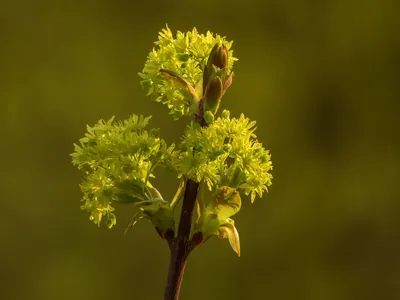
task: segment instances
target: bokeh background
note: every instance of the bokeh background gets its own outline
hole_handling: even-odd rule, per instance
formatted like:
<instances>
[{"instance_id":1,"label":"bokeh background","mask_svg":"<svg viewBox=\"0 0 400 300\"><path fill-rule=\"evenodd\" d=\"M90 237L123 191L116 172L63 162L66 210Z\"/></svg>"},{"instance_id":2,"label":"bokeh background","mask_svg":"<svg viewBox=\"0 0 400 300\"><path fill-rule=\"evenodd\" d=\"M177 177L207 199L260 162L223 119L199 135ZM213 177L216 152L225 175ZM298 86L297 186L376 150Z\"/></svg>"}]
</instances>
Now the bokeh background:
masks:
<instances>
[{"instance_id":1,"label":"bokeh background","mask_svg":"<svg viewBox=\"0 0 400 300\"><path fill-rule=\"evenodd\" d=\"M171 29L186 31L195 26L202 32L210 30L234 40L234 53L240 60L236 65L234 83L224 98L223 107L231 109L233 115L244 114L258 122L258 137L272 153L274 181L269 194L252 205L247 200L239 215L235 217L241 239L242 257L237 258L226 240L213 239L192 254L185 275L181 299L272 299L277 300L400 299L400 224L399 155L400 37L399 5L393 1L267 1L105 1L15 1L7 0L0 3L0 130L1 135L0 300L88 299L162 299L169 258L167 246L155 233L149 222L142 221L124 238L123 233L134 211L128 206L117 210L117 226L111 230L96 227L80 209L80 173L72 166L69 155L75 142L83 135L86 125L114 115L120 120L132 113L153 115L152 126L161 128L161 133L168 142L177 142L188 119L173 122L164 106L149 101L140 86L137 72L141 70L159 30L168 23ZM165 197L172 197L177 181L161 172L156 180Z\"/></svg>"}]
</instances>

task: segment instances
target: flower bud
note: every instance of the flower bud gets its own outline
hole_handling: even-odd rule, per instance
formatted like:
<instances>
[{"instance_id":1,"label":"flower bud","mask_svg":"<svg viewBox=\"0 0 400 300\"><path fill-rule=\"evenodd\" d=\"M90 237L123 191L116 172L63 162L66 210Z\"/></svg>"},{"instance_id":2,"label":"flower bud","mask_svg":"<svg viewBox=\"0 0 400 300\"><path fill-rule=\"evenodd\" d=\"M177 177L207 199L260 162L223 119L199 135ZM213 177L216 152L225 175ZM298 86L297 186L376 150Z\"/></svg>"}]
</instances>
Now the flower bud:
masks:
<instances>
[{"instance_id":1,"label":"flower bud","mask_svg":"<svg viewBox=\"0 0 400 300\"><path fill-rule=\"evenodd\" d=\"M223 110L221 114L221 118L225 119L229 119L230 117L230 111L228 110Z\"/></svg>"}]
</instances>

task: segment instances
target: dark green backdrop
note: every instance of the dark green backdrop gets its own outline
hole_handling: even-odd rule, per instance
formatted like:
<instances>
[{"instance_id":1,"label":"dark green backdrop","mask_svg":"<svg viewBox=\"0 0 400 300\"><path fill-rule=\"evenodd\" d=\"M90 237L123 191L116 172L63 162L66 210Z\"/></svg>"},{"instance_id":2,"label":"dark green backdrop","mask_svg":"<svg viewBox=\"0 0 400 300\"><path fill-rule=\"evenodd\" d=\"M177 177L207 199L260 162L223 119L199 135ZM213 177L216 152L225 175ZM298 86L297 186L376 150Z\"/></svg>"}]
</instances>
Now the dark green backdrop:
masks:
<instances>
[{"instance_id":1,"label":"dark green backdrop","mask_svg":"<svg viewBox=\"0 0 400 300\"><path fill-rule=\"evenodd\" d=\"M241 60L236 64L234 84L223 99L223 107L231 109L233 116L242 112L258 122L258 137L272 153L274 181L269 194L252 205L247 200L236 220L241 239L242 257L237 259L228 242L214 239L194 252L187 267L181 299L242 299L307 300L400 299L400 270L399 133L400 59L398 5L393 1L215 1L6 1L0 3L0 128L1 137L0 300L162 299L169 258L167 247L148 222L142 222L124 238L123 233L133 212L129 206L117 210L117 226L112 230L96 227L80 209L80 173L72 166L69 155L73 149L72 145L84 133L85 125L115 114L119 120L131 113L153 114L152 125L158 127L169 142L178 142L186 120L173 122L164 106L149 102L140 86L137 72L141 70L159 30L167 23L173 31L188 31L195 25L201 32L211 30L234 40L234 53ZM177 182L160 173L157 180L164 194L171 196Z\"/></svg>"}]
</instances>

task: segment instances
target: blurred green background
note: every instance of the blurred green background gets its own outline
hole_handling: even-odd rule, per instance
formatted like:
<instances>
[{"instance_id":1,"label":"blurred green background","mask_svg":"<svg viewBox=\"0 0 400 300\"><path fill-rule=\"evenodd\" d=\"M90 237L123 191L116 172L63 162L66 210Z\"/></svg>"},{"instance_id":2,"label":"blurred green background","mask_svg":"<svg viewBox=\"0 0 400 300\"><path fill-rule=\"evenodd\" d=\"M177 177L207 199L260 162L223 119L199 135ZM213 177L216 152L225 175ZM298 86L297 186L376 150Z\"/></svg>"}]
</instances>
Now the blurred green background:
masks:
<instances>
[{"instance_id":1,"label":"blurred green background","mask_svg":"<svg viewBox=\"0 0 400 300\"><path fill-rule=\"evenodd\" d=\"M149 222L142 221L124 238L123 233L134 210L127 206L117 210L117 226L111 230L96 227L80 209L80 173L73 167L69 156L76 141L83 135L86 125L114 115L120 120L132 113L153 115L152 126L161 128L161 133L168 142L178 142L187 119L175 122L168 116L166 107L149 101L140 86L137 72L141 70L159 30L168 23L171 29L186 31L196 26L201 33L210 30L234 40L234 53L240 59L236 66L234 83L223 100L223 108L229 108L236 117L242 112L258 122L258 137L272 153L274 181L269 194L251 205L249 200L235 219L241 237L242 257L237 258L226 240L213 239L192 254L185 275L181 299L308 299L400 299L400 242L399 137L400 55L398 5L393 1L215 1L5 1L0 3L0 121L2 170L1 174L0 263L0 300L89 299L162 299L169 258L167 246L156 234ZM171 197L178 182L160 172L157 182L165 197Z\"/></svg>"}]
</instances>

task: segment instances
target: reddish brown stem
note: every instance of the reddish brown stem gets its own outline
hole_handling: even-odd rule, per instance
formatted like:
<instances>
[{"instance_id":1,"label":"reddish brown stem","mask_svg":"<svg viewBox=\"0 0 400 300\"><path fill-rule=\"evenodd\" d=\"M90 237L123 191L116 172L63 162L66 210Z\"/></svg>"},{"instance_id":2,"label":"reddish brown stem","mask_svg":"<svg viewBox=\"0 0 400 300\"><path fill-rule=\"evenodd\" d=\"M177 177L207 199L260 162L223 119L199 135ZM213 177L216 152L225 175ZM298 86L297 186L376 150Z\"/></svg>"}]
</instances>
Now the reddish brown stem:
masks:
<instances>
[{"instance_id":1,"label":"reddish brown stem","mask_svg":"<svg viewBox=\"0 0 400 300\"><path fill-rule=\"evenodd\" d=\"M177 237L172 241L171 250L171 257L167 281L164 294L164 300L178 300L184 272L188 256L193 247L190 241L190 233L192 222L192 215L196 200L199 184L192 180L188 179L186 185L181 214L179 224Z\"/></svg>"}]
</instances>

